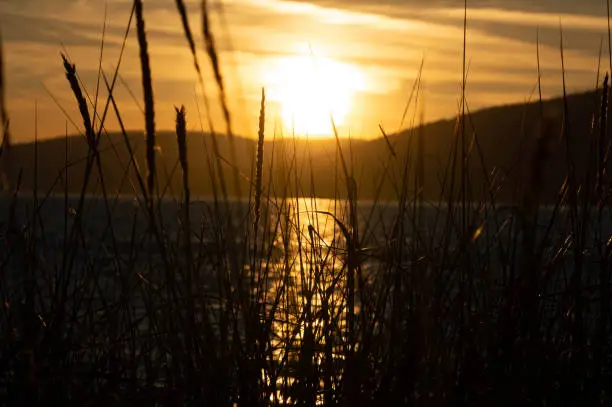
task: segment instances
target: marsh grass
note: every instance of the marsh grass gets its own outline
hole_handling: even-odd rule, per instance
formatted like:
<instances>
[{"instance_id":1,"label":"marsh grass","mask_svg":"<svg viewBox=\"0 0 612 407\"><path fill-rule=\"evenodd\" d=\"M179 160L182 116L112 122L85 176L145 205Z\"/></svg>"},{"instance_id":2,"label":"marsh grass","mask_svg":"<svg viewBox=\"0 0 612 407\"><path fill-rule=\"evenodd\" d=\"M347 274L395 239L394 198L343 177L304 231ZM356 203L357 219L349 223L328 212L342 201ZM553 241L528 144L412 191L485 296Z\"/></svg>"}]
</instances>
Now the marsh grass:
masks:
<instances>
[{"instance_id":1,"label":"marsh grass","mask_svg":"<svg viewBox=\"0 0 612 407\"><path fill-rule=\"evenodd\" d=\"M11 139L9 123L10 123L6 103L5 79L4 60L4 52L1 31L0 34L0 123L2 130L2 140L0 146L0 174L2 182L2 186L3 190L9 190L8 180L6 174L7 161L5 153L7 153L11 146Z\"/></svg>"},{"instance_id":2,"label":"marsh grass","mask_svg":"<svg viewBox=\"0 0 612 407\"><path fill-rule=\"evenodd\" d=\"M79 108L88 147L87 156L69 161L70 145L66 136L65 164L50 190L21 191L21 175L2 203L5 216L0 254L0 396L6 405L209 405L220 406L405 405L424 406L487 405L607 405L610 401L610 264L612 253L608 172L608 76L603 80L590 129L571 129L567 113L562 128L567 175L553 207L541 206L542 175L557 135L541 115L541 133L532 153L527 184L517 191L515 208L497 203L501 181L487 166L465 96L465 59L461 100L454 140L441 178L442 191L437 203L427 203L421 191L434 174L425 174L423 125L414 125L420 107L421 67L402 117L414 127L404 148L400 149L380 126L386 145L383 169L373 181L377 194L369 208L360 203L351 142L344 143L335 126L335 200L302 199L302 178L316 191L311 147L300 153L295 135L264 134L266 115L265 92L262 88L258 139L250 174L241 173L234 157L222 157L213 129L209 144L203 136L203 152L214 193L211 203L192 200L188 152L198 140L188 137L185 108L176 108L176 164L156 160L154 100L142 1L135 0L134 8L143 79L146 174L135 154L137 139L126 132L114 91L121 58L111 81L100 68L99 74L108 94L102 116L78 78L76 67L63 55L67 81ZM132 202L105 188L103 157L99 148L108 112L116 116L122 136L112 148L123 182L131 184ZM203 36L224 107L228 134L231 129L219 58L209 25L206 2L202 2ZM225 185L224 166L249 185L248 196L232 201ZM80 194L67 195L72 166L79 160L87 162ZM589 143L587 168L576 169L573 144L578 135ZM197 57L183 2L176 2L197 71ZM180 178L180 192L160 182L160 171ZM384 181L390 183L397 195L390 205L379 196ZM468 162L479 161L485 186L476 185ZM475 187L487 191L480 201L472 197ZM129 161L120 160L119 149L126 150ZM264 168L264 154L270 157L270 168ZM273 141L264 152L264 139ZM38 149L32 165L38 167Z\"/></svg>"},{"instance_id":3,"label":"marsh grass","mask_svg":"<svg viewBox=\"0 0 612 407\"><path fill-rule=\"evenodd\" d=\"M142 82L144 98L145 114L146 142L146 152L148 173L147 174L147 185L149 194L152 202L155 195L156 158L155 149L156 142L155 127L155 115L151 72L148 49L148 44L145 29L145 23L143 13L143 5L141 0L134 0L137 29L137 34L140 52L140 59L142 75Z\"/></svg>"}]
</instances>

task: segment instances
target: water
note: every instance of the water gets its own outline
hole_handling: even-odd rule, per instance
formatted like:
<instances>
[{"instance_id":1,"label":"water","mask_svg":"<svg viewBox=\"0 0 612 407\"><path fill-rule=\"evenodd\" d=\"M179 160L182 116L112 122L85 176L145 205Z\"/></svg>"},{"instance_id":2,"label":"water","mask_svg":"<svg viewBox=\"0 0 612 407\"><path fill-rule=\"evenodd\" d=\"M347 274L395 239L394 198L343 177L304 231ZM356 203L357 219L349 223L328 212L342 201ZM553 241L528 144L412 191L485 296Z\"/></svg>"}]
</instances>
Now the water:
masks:
<instances>
[{"instance_id":1,"label":"water","mask_svg":"<svg viewBox=\"0 0 612 407\"><path fill-rule=\"evenodd\" d=\"M356 208L358 223L355 230L350 223L350 208L346 202L321 199L277 199L263 204L258 229L254 231L254 210L247 201L233 201L229 206L211 201L194 201L190 207L189 241L184 232L183 210L178 202L166 198L157 204L156 230L151 229L144 202L126 196L108 201L94 197L86 197L78 224L79 197L50 197L36 205L29 196L1 200L3 243L0 247L3 317L16 312L20 319L33 317L42 328L52 325L59 309L70 313L74 330L60 335L80 337L90 352L81 361L90 364L107 339L135 335L141 337L135 347L127 341L117 357L127 360L142 352L160 363L171 363L179 347L171 337L184 341L189 331L184 322L193 319L200 335L210 329L223 343L216 348L221 352L236 352L236 339L247 358L266 355L266 365L258 368L272 401L291 400L291 388L319 388L315 402L321 405L326 395L342 381L344 360L355 350L349 323L364 324L369 318L386 318L386 311L372 317L372 304L385 302L375 296L392 293L390 279L397 270L421 270L427 275L438 268L463 269L461 253L468 253L473 284L503 285L509 275L522 267L522 224L514 207L470 206L467 218L468 245L462 249L459 228L443 205L415 206L400 212L397 204L360 203ZM566 208L555 214L557 220L549 227L554 208L543 208L533 240L542 248L543 264L549 264L547 284L541 295L553 298L545 303L551 316L558 312L557 292L563 293L573 266L577 239ZM598 253L612 232L609 213L588 217L583 254L585 286L597 285ZM324 383L304 378L304 372L325 376L326 369L334 370L334 380ZM171 373L158 374L155 381L161 385L170 380ZM151 373L142 365L135 370L144 378ZM459 291L451 283L448 295L453 299ZM351 270L355 281L347 279Z\"/></svg>"}]
</instances>

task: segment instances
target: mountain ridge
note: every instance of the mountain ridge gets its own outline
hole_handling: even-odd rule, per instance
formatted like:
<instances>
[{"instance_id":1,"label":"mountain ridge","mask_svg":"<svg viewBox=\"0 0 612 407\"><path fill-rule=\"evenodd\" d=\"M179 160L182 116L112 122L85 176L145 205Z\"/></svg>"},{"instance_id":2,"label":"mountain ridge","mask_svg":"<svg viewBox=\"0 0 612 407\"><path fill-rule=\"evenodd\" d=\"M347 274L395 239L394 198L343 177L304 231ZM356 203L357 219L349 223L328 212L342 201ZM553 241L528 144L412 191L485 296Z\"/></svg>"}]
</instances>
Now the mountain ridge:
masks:
<instances>
[{"instance_id":1,"label":"mountain ridge","mask_svg":"<svg viewBox=\"0 0 612 407\"><path fill-rule=\"evenodd\" d=\"M500 200L517 202L520 198L522 186L529 177L539 140L547 138L547 161L542 176L541 195L544 202L554 202L567 171L567 148L579 180L592 161L589 151L593 123L597 123L601 92L590 91L569 95L567 101L569 126L564 131L564 99L556 98L528 103L495 106L472 112L466 119L466 143L471 152L466 169L471 181L471 199L476 200L490 197L493 191ZM407 162L412 191L415 173L420 167L423 174L421 187L424 199L446 199L444 178L448 180L449 164L456 162L461 136L456 130L457 117L433 122L375 139L341 139L340 145L358 186L359 199L396 199ZM272 194L329 197L346 196L345 180L336 160L336 139L288 139L272 141L267 137L264 147L264 186L270 186ZM45 192L52 187L67 186L70 192L78 192L81 186L88 146L83 135L41 140L38 144L38 177L34 176L34 143L15 144L11 150L7 175L12 186L16 186L21 172L21 189L32 190L35 184ZM104 181L108 192L126 194L139 192L125 176L130 159L123 137L119 132L101 136L100 147ZM187 137L192 194L210 196L219 185L213 182L210 173L216 169L211 135L192 132ZM235 166L229 166L231 144L229 137L216 137L229 195L237 195L232 173L238 172L239 185L243 197L250 187L248 181L255 156L256 140L238 136L233 137L236 160ZM176 137L168 130L157 133L160 190L179 195L181 188ZM130 131L128 136L142 173L145 169L143 132ZM99 174L95 173L88 192L95 193L99 184ZM286 176L295 170L296 179L289 184ZM419 164L415 154L417 148L424 153ZM133 182L136 173L131 167L128 172ZM503 185L493 184L501 181L497 177L503 177ZM387 174L384 182L380 182L382 174ZM424 143L418 147L419 138ZM563 137L567 133L567 143Z\"/></svg>"}]
</instances>

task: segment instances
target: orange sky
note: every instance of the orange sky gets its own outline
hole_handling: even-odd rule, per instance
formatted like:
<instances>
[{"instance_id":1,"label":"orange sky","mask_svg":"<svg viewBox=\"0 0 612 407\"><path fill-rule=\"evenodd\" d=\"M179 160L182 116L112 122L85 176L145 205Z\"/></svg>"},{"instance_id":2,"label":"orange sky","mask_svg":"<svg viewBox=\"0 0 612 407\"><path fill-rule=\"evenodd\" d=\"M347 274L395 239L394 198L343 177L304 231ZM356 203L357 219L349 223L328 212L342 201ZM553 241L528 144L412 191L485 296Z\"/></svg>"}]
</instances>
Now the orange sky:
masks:
<instances>
[{"instance_id":1,"label":"orange sky","mask_svg":"<svg viewBox=\"0 0 612 407\"><path fill-rule=\"evenodd\" d=\"M223 0L223 14L213 0L212 16L236 132L249 137L256 133L260 88L265 86L268 94L268 135L276 128L293 126L298 133L330 134L329 113L333 116L343 136L376 137L379 122L391 133L399 128L402 113L423 57L424 63L421 102L418 112L411 110L404 126L409 125L422 109L427 121L454 115L458 106L462 62L463 10L441 0L408 2L347 1ZM468 103L472 109L490 105L525 101L531 97L536 81L536 32L540 32L544 95L549 97L561 94L559 23L564 25L567 79L570 90L587 89L595 85L600 41L608 36L605 11L599 1L574 2L542 0L538 2L480 1L468 9ZM34 135L34 105L38 105L39 136L50 137L79 131L78 111L63 73L59 54L64 48L74 62L93 101L95 93L106 3L95 0L4 0L0 6L6 65L7 99L15 141L30 141ZM173 129L174 105L185 104L191 130L201 128L197 107L203 103L192 61L173 1L145 0L145 14L151 52L158 129ZM141 96L137 41L132 31L120 70L121 78L116 94L123 118L131 130L145 127L139 105ZM114 70L131 6L131 0L108 0L107 29L102 67L109 77ZM223 129L216 89L199 39L200 63L206 67L206 93L213 107L212 116L216 129ZM188 1L192 28L200 33L200 19L198 1ZM49 95L50 92L68 114L68 120ZM109 130L117 129L113 116L106 122ZM104 105L106 93L100 90L99 103Z\"/></svg>"}]
</instances>

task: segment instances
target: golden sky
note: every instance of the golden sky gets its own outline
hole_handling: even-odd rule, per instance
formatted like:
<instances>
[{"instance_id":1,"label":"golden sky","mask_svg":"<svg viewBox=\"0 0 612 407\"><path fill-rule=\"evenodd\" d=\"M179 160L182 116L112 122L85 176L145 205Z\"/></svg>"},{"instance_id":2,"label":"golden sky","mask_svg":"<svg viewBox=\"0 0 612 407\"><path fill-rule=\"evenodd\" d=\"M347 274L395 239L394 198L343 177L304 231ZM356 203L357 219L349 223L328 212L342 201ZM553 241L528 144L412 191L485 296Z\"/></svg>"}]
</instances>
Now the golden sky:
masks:
<instances>
[{"instance_id":1,"label":"golden sky","mask_svg":"<svg viewBox=\"0 0 612 407\"><path fill-rule=\"evenodd\" d=\"M236 132L251 137L256 134L261 86L268 92L268 133L293 127L298 134L330 134L330 112L343 135L366 138L379 136L378 123L391 132L399 129L403 110L423 59L424 63L419 110L410 112L403 127L409 126L423 112L426 122L455 115L459 104L463 45L463 2L444 1L356 0L305 1L271 0L209 0L214 31L216 36ZM107 23L102 68L109 77L114 72L131 7L132 0L0 0L0 16L6 64L7 99L15 141L31 141L35 132L35 104L38 108L38 136L51 137L80 131L78 111L63 72L60 53L64 49L75 64L92 101L96 94L98 65L105 12ZM607 51L607 27L605 2L594 0L575 1L561 0L518 1L474 0L468 2L468 67L467 98L470 109L529 100L537 80L536 39L539 30L544 97L562 94L559 25L563 24L568 90L587 90L595 86L600 42ZM174 105L186 105L190 130L201 129L202 95L173 0L143 0L151 55L158 130L173 129ZM139 106L142 92L137 43L134 30L130 33L116 94L125 124L131 129L143 129L144 120ZM212 116L216 130L224 129L216 88L202 46L199 1L188 1L192 29L197 33L200 64L205 67L205 92L213 108ZM109 130L118 129L112 114L106 123ZM104 105L106 94L101 85L99 104ZM53 97L77 127L67 119Z\"/></svg>"}]
</instances>

